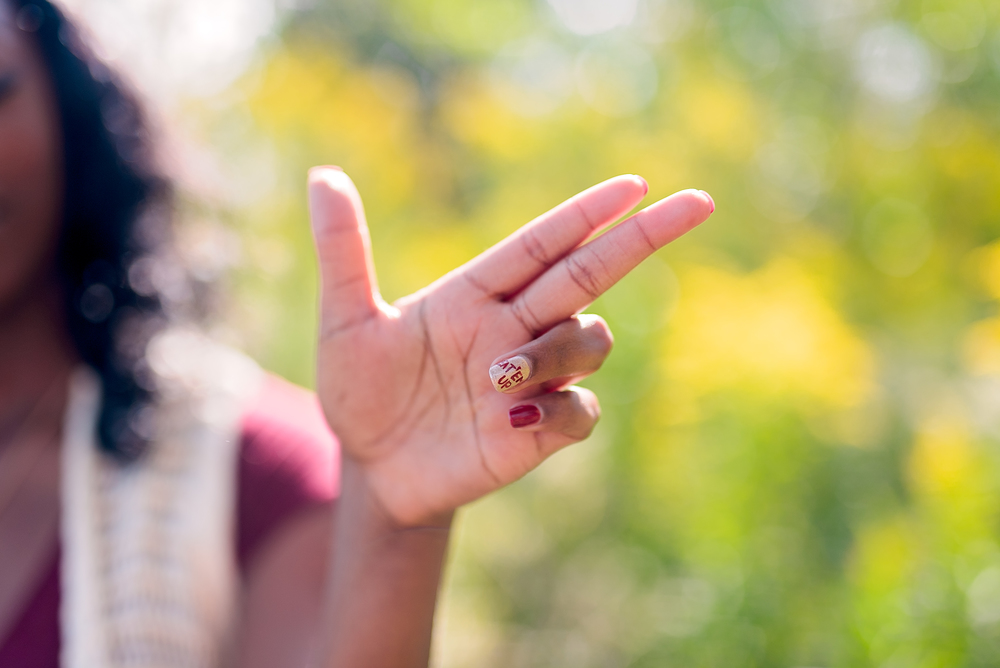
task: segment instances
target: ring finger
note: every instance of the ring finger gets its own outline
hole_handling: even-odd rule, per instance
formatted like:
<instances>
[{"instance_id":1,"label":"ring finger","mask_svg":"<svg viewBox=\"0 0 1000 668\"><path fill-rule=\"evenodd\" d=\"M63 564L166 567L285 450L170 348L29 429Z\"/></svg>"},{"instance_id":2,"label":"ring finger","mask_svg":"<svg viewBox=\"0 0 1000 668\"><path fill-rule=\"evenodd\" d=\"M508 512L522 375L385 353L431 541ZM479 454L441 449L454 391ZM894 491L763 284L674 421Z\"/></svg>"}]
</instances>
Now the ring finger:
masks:
<instances>
[{"instance_id":1,"label":"ring finger","mask_svg":"<svg viewBox=\"0 0 1000 668\"><path fill-rule=\"evenodd\" d=\"M545 456L558 449L586 438L590 435L600 416L600 406L595 394L584 388L573 386L565 390L543 394L516 405L509 410L510 423L513 428L522 431L536 432L536 438Z\"/></svg>"}]
</instances>

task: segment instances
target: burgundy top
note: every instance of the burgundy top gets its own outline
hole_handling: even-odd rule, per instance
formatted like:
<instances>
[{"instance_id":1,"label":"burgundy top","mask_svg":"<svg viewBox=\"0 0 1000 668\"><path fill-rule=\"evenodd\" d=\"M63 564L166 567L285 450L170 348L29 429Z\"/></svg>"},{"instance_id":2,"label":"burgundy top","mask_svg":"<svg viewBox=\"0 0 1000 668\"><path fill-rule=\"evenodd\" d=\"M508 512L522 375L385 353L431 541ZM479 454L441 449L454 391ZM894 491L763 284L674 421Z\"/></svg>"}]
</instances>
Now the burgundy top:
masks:
<instances>
[{"instance_id":1,"label":"burgundy top","mask_svg":"<svg viewBox=\"0 0 1000 668\"><path fill-rule=\"evenodd\" d=\"M246 573L249 564L279 529L303 511L330 503L337 495L339 454L336 441L327 425L314 394L269 375L261 392L243 416L239 456L237 460L237 511L234 548L241 573ZM0 638L0 665L24 668L58 668L60 647L59 612L60 597L59 546L53 546L47 573L26 605L20 618L6 638Z\"/></svg>"}]
</instances>

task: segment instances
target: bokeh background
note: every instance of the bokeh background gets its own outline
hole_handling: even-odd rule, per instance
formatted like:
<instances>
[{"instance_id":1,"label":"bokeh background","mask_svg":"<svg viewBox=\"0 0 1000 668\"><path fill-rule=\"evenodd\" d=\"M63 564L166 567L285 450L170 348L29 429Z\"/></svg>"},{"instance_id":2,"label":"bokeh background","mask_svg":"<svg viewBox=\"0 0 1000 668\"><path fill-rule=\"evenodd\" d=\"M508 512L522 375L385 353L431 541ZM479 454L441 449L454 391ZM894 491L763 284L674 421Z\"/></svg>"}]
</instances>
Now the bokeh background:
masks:
<instances>
[{"instance_id":1,"label":"bokeh background","mask_svg":"<svg viewBox=\"0 0 1000 668\"><path fill-rule=\"evenodd\" d=\"M313 379L316 279L304 197L305 170L313 164L336 163L352 174L366 201L382 292L390 301L421 287L570 195L619 172L642 174L651 186L646 203L688 186L709 190L719 209L707 224L653 257L593 306L618 334L606 367L585 383L601 395L605 414L593 438L461 513L440 608L433 662L440 667L905 667L996 666L1000 660L1000 89L1000 4L977 0L163 0L70 0L112 59L128 70L155 105L182 189L177 238L190 275L215 289L205 314L216 336L246 349L268 368L308 386Z\"/></svg>"}]
</instances>

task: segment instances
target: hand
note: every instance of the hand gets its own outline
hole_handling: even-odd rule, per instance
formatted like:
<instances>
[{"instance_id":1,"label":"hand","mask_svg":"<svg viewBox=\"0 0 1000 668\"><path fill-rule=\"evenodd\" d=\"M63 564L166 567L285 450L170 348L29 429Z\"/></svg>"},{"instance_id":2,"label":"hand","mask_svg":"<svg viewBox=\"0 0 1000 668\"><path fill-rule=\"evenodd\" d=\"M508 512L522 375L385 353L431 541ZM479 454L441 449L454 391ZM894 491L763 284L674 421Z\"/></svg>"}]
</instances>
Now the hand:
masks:
<instances>
[{"instance_id":1,"label":"hand","mask_svg":"<svg viewBox=\"0 0 1000 668\"><path fill-rule=\"evenodd\" d=\"M705 220L715 208L710 196L698 190L681 191L648 207L600 237L584 242L631 210L647 194L646 182L635 176L619 176L588 189L525 226L499 244L425 288L390 305L379 297L362 202L351 180L340 169L325 167L310 172L310 208L321 273L318 393L328 421L341 442L345 466L357 467L388 519L400 527L429 525L459 507L523 476L556 450L587 437L599 414L597 398L586 389L565 386L597 369L611 348L611 334L600 318L576 315L650 254ZM514 374L523 366L522 375L500 393L490 375L506 385L505 368Z\"/></svg>"}]
</instances>

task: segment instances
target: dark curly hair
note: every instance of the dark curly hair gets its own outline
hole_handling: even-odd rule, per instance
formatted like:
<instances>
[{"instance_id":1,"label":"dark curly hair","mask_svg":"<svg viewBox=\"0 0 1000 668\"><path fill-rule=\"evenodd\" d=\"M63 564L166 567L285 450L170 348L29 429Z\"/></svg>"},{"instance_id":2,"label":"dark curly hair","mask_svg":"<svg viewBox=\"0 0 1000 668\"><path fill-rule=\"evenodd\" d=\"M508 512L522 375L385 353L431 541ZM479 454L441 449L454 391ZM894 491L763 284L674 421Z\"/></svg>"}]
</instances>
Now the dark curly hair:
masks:
<instances>
[{"instance_id":1,"label":"dark curly hair","mask_svg":"<svg viewBox=\"0 0 1000 668\"><path fill-rule=\"evenodd\" d=\"M64 149L65 195L58 261L69 331L81 358L99 374L103 385L103 400L98 425L100 447L126 461L143 453L149 437L147 409L155 399L155 388L145 362L145 346L151 336L166 325L164 301L144 268L147 259L159 254L167 238L173 195L172 183L158 170L149 124L138 96L113 69L99 59L70 20L48 0L12 0L18 28L35 38L52 79L58 105Z\"/></svg>"}]
</instances>

